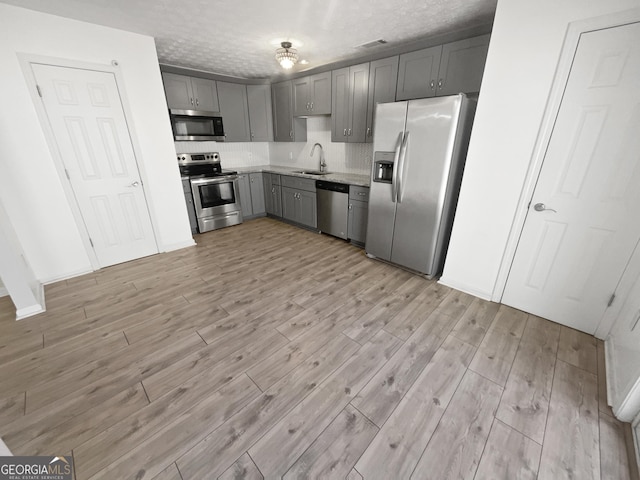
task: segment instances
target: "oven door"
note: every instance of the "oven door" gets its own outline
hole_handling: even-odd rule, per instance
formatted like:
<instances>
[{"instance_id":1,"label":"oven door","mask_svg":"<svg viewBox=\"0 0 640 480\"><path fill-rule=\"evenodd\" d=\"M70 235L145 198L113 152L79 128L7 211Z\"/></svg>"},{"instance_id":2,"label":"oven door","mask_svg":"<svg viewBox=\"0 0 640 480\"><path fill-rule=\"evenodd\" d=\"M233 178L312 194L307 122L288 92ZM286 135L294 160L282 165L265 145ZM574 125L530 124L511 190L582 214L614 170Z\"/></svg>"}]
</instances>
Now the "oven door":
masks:
<instances>
[{"instance_id":1,"label":"oven door","mask_svg":"<svg viewBox=\"0 0 640 480\"><path fill-rule=\"evenodd\" d=\"M199 218L211 217L225 214L241 210L238 192L238 177L234 175L220 177L191 179L191 183L194 200L196 215Z\"/></svg>"}]
</instances>

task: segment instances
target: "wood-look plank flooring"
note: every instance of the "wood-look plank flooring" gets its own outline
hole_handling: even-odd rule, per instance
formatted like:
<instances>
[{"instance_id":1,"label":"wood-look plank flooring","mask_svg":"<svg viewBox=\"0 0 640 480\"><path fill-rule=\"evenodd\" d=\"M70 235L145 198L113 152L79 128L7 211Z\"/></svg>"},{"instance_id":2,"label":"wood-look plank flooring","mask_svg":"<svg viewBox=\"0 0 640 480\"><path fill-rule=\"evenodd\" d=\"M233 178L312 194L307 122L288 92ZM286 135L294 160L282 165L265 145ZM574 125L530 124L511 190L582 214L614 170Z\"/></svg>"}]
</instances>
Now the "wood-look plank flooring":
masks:
<instances>
[{"instance_id":1,"label":"wood-look plank flooring","mask_svg":"<svg viewBox=\"0 0 640 480\"><path fill-rule=\"evenodd\" d=\"M344 242L265 218L198 236L196 247L145 258L46 286L47 313L17 322L9 297L0 298L0 436L15 455L73 454L76 479L333 479L562 479L632 479L625 439L628 426L617 421L605 401L603 345L587 335L519 311L473 297L364 256L364 251Z\"/></svg>"}]
</instances>

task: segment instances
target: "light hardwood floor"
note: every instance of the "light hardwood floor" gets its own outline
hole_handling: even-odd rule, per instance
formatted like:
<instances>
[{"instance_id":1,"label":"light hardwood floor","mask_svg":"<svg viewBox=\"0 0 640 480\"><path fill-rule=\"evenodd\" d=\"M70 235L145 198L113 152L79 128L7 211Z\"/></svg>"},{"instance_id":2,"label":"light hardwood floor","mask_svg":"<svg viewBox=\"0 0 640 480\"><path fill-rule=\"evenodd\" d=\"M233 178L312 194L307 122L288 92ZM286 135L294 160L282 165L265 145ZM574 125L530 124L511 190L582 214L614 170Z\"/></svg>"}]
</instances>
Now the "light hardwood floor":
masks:
<instances>
[{"instance_id":1,"label":"light hardwood floor","mask_svg":"<svg viewBox=\"0 0 640 480\"><path fill-rule=\"evenodd\" d=\"M605 399L602 345L592 337L508 307L486 302L366 257L363 251L342 241L267 219L260 219L197 237L198 247L141 259L46 287L47 313L16 323L9 298L0 299L0 435L15 455L73 454L76 479L258 479L263 478L396 479L631 479L623 424L614 419Z\"/></svg>"}]
</instances>

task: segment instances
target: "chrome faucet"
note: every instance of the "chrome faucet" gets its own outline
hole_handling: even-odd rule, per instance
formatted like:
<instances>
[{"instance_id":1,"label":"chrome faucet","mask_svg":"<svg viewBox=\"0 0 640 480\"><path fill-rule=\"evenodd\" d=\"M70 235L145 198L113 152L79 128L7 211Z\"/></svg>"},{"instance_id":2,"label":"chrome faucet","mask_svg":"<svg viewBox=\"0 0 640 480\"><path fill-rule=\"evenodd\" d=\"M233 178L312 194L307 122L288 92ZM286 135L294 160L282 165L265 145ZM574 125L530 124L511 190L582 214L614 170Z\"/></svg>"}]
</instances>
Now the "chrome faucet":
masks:
<instances>
[{"instance_id":1,"label":"chrome faucet","mask_svg":"<svg viewBox=\"0 0 640 480\"><path fill-rule=\"evenodd\" d=\"M315 143L312 148L311 153L310 151L310 155L312 158L316 148L317 147L321 148L320 149L319 166L319 171L324 173L327 166L324 158L324 154L322 145L319 143Z\"/></svg>"}]
</instances>

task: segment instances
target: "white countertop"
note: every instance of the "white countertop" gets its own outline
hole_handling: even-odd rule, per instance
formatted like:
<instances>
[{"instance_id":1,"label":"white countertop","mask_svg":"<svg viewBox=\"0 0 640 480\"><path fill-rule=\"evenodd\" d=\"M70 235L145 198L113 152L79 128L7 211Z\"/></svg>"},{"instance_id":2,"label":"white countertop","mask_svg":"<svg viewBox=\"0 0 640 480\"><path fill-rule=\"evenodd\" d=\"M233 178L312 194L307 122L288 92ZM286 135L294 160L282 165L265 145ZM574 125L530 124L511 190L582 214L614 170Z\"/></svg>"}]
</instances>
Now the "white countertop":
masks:
<instances>
[{"instance_id":1,"label":"white countertop","mask_svg":"<svg viewBox=\"0 0 640 480\"><path fill-rule=\"evenodd\" d=\"M370 185L370 176L366 175L345 173L331 172L325 175L313 175L298 173L303 169L299 167L294 167L271 165L263 165L265 166L244 167L234 168L239 173L254 173L263 172L302 177L307 178L320 179L334 182L367 187Z\"/></svg>"}]
</instances>

